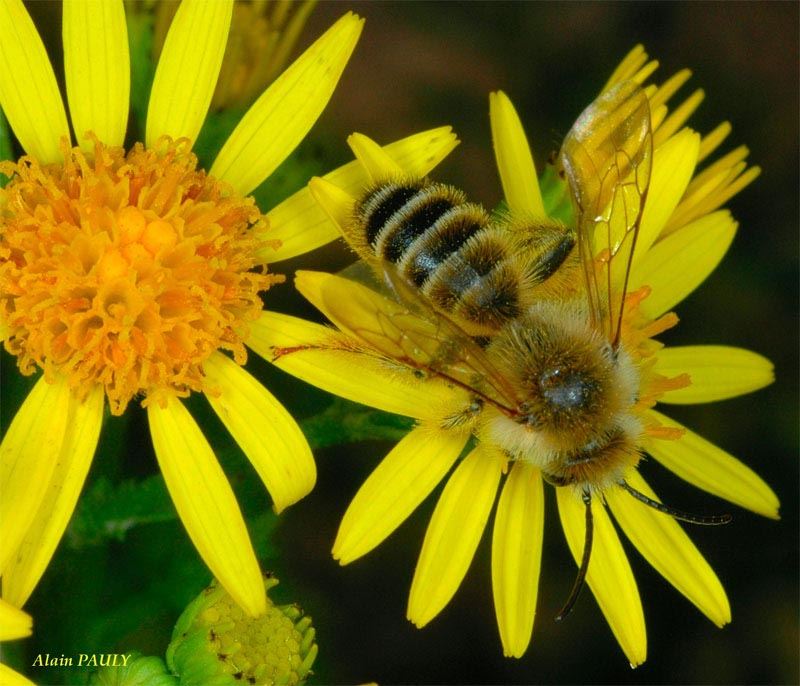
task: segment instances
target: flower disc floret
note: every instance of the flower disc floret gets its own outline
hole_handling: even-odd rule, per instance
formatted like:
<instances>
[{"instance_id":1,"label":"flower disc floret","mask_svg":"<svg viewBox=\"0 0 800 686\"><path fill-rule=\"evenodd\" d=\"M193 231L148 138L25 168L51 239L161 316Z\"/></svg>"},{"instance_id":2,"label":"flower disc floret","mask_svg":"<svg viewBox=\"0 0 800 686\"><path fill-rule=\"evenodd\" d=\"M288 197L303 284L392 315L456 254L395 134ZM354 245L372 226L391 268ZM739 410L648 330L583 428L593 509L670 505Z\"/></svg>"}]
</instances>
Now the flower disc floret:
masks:
<instances>
[{"instance_id":1,"label":"flower disc floret","mask_svg":"<svg viewBox=\"0 0 800 686\"><path fill-rule=\"evenodd\" d=\"M171 140L165 136L153 150L137 144L129 152L94 141L93 157L63 143L64 163L43 165L30 156L0 167L12 180L0 193L0 319L5 328L5 348L16 356L22 373L32 374L38 366L48 375L64 372L78 395L85 395L96 383L103 386L113 414L121 415L131 398L141 394L148 400L165 391L180 396L204 389L203 362L217 349L229 350L240 365L246 358L247 323L258 316L263 305L258 294L279 278L254 270L265 221L252 198L241 197L231 186L198 170L188 139Z\"/></svg>"}]
</instances>

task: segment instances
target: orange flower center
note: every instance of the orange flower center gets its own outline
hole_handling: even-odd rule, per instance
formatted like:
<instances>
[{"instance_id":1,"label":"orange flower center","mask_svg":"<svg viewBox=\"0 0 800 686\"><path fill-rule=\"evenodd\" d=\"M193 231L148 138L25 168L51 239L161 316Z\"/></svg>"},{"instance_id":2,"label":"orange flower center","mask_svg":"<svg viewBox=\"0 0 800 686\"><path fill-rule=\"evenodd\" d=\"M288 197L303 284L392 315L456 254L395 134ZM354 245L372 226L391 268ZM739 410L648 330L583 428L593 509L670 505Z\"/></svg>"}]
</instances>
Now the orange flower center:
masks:
<instances>
[{"instance_id":1,"label":"orange flower center","mask_svg":"<svg viewBox=\"0 0 800 686\"><path fill-rule=\"evenodd\" d=\"M639 394L635 409L640 415L645 424L645 431L650 437L672 440L679 439L683 434L683 430L657 425L654 420L644 412L653 407L667 391L680 389L691 385L691 378L685 373L672 377L667 377L656 372L654 368L658 352L664 345L653 338L678 324L678 316L671 312L653 320L648 319L642 315L639 306L650 294L651 289L646 286L626 296L626 305L622 325L622 338L629 353L638 363L640 374Z\"/></svg>"},{"instance_id":2,"label":"orange flower center","mask_svg":"<svg viewBox=\"0 0 800 686\"><path fill-rule=\"evenodd\" d=\"M21 372L31 375L38 365L48 375L64 373L80 397L95 384L103 384L113 414L121 414L131 399L140 394L148 398L163 391L182 396L204 389L203 362L217 349L229 350L241 365L246 359L247 323L257 317L262 307L259 293L281 278L250 270L261 262L255 257L265 242L257 237L267 224L251 198L241 198L230 186L199 171L189 141L162 139L153 151L136 144L130 152L105 146L96 140L92 157L63 143L64 163L43 166L28 156L0 168L12 180L0 193L0 323L7 350L17 356Z\"/></svg>"}]
</instances>

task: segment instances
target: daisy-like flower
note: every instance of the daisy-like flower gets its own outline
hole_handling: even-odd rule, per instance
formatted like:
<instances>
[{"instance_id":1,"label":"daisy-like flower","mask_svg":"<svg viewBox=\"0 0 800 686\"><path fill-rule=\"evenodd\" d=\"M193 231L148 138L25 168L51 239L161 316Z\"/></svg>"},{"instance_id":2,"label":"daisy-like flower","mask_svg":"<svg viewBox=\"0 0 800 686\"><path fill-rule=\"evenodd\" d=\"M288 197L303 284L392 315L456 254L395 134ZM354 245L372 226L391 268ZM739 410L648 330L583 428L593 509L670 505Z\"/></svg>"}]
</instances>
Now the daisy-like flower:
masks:
<instances>
[{"instance_id":1,"label":"daisy-like flower","mask_svg":"<svg viewBox=\"0 0 800 686\"><path fill-rule=\"evenodd\" d=\"M0 599L0 641L14 640L30 636L32 632L32 620L29 615L4 600ZM0 682L5 686L29 686L33 683L4 664L0 663Z\"/></svg>"},{"instance_id":2,"label":"daisy-like flower","mask_svg":"<svg viewBox=\"0 0 800 686\"><path fill-rule=\"evenodd\" d=\"M131 400L139 397L146 408L156 455L175 507L203 560L232 597L250 614L261 614L267 605L260 571L236 499L205 437L179 398L201 391L262 478L278 512L309 493L317 474L305 437L278 401L242 368L262 309L260 294L279 278L267 274L265 266L321 246L338 235L305 188L263 216L247 194L267 178L301 141L326 105L361 33L362 19L347 13L276 79L244 116L207 172L198 169L191 148L205 118L220 69L233 3L185 0L175 15L158 64L149 101L145 141L122 150L129 106L129 59L123 3L65 1L63 21L66 80L73 129L80 137L80 148L70 148L66 114L43 45L21 1L0 3L0 104L27 156L0 169L12 179L0 193L0 327L6 350L16 355L22 373L44 372L11 423L0 447L0 523L0 567L4 598L22 607L46 567L71 516L97 444L106 400L112 414L122 414ZM387 146L387 155L424 175L457 144L449 128L414 135ZM354 162L329 174L331 181L363 183L363 173Z\"/></svg>"},{"instance_id":3,"label":"daisy-like flower","mask_svg":"<svg viewBox=\"0 0 800 686\"><path fill-rule=\"evenodd\" d=\"M270 339L272 349L256 348L261 355L273 354L277 366L313 384L351 400L416 419L418 425L389 453L360 489L345 514L332 550L335 558L345 565L367 553L392 533L445 477L446 483L429 523L411 587L407 616L419 628L427 624L449 603L467 571L498 495L492 535L492 589L504 655L522 657L530 641L535 614L544 525L544 485L535 456L512 459L489 428L496 408L480 402L463 386L423 372L408 360L425 360L425 335L435 335L435 328L402 329L405 307L362 285L327 273L299 272L297 288L338 327L338 331L275 313L262 316L260 342ZM669 113L666 103L691 74L684 70L657 87L647 86L654 142L650 183L634 256L620 346L632 360L637 386L630 415L639 427L638 450L697 487L763 515L776 518L779 502L768 486L742 462L653 408L658 403L692 404L710 402L754 391L773 380L772 363L751 351L721 346L664 347L653 338L678 322L670 309L695 289L716 267L733 239L738 224L721 205L758 175L758 168L746 169L747 148L740 147L699 171L698 167L731 131L726 122L704 137L683 126L704 95L698 91ZM594 541L586 579L625 655L634 667L646 660L646 636L643 610L633 573L611 517L652 566L719 627L730 621L730 606L717 576L676 520L631 497L615 482L596 490L590 504L594 525ZM563 202L564 184L553 186L557 192L542 192L520 119L504 93L493 93L489 102L495 152L506 201L513 213L533 218L553 215ZM581 560L587 518L582 489L571 485L555 488L562 529L576 561ZM349 139L356 156L376 181L411 174L391 162L367 137L356 134ZM352 215L356 193L313 179L313 192L336 224L345 226ZM626 57L603 90L630 79L642 85L657 66L639 46ZM654 501L658 498L633 465L623 470L624 483ZM388 340L397 341L398 353L392 354Z\"/></svg>"},{"instance_id":4,"label":"daisy-like flower","mask_svg":"<svg viewBox=\"0 0 800 686\"><path fill-rule=\"evenodd\" d=\"M20 0L0 2L0 105L27 155L0 168L11 180L0 192L0 334L23 374L44 371L9 426L0 448L0 568L4 599L22 607L44 571L73 512L97 445L106 403L112 415L121 415L133 399L145 406L156 455L174 505L201 557L226 590L250 615L264 612L266 600L260 571L236 498L204 435L180 400L194 392L202 392L261 477L278 512L308 494L316 480L315 464L304 436L280 403L242 368L262 309L261 293L280 278L267 273L266 265L314 249L337 236L305 188L263 216L248 194L270 175L301 141L327 104L360 35L363 20L348 12L277 78L242 118L208 172L198 169L191 149L208 110L220 67L232 13L232 2L187 0L179 7L165 42L150 95L145 141L123 150L129 106L129 52L123 2L90 3L67 0L63 8L64 58L71 121L80 147L71 147L67 116L43 44ZM457 144L448 128L415 135L387 146L387 154L424 174ZM354 162L331 173L331 180L363 183L363 173Z\"/></svg>"}]
</instances>

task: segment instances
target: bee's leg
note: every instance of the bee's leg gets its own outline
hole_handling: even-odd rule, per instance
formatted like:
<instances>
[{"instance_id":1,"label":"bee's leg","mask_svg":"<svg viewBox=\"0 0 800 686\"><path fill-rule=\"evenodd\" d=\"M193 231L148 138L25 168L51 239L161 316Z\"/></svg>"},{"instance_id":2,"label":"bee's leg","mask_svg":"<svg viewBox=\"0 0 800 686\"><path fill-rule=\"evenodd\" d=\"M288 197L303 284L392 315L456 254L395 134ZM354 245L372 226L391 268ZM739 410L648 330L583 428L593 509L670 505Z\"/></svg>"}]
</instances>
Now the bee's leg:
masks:
<instances>
[{"instance_id":1,"label":"bee's leg","mask_svg":"<svg viewBox=\"0 0 800 686\"><path fill-rule=\"evenodd\" d=\"M658 511L671 516L676 519L690 523L704 525L719 525L729 523L732 519L731 514L717 515L698 515L682 511L654 500L632 487L626 481L622 480L618 484L631 495L638 500L648 506Z\"/></svg>"},{"instance_id":2,"label":"bee's leg","mask_svg":"<svg viewBox=\"0 0 800 686\"><path fill-rule=\"evenodd\" d=\"M586 519L585 524L585 539L581 563L574 583L569 596L565 604L555 618L555 621L561 621L571 612L583 587L590 559L593 539L593 519L591 505L591 493L587 490L583 490L582 499L585 506Z\"/></svg>"}]
</instances>

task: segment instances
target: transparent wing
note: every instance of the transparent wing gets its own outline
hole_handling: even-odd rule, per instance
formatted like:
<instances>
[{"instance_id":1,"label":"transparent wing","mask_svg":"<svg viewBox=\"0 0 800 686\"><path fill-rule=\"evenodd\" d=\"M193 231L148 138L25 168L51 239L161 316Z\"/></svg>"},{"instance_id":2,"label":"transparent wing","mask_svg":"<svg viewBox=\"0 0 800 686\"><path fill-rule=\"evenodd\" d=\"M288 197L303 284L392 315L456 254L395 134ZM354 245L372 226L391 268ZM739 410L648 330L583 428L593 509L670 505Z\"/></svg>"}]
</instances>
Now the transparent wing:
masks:
<instances>
[{"instance_id":1,"label":"transparent wing","mask_svg":"<svg viewBox=\"0 0 800 686\"><path fill-rule=\"evenodd\" d=\"M652 163L652 135L649 102L643 90L634 81L623 81L599 96L580 116L564 140L560 157L576 209L578 241L585 279L588 302L593 322L614 346L618 345L625 296L632 258L650 179Z\"/></svg>"},{"instance_id":2,"label":"transparent wing","mask_svg":"<svg viewBox=\"0 0 800 686\"><path fill-rule=\"evenodd\" d=\"M338 276L330 275L319 283L317 305L337 326L363 343L394 360L424 373L439 377L463 387L496 406L507 414L515 414L519 401L513 389L486 358L485 353L470 337L444 315L433 310L413 286L405 281L392 263L385 263L385 274L393 298L388 298L363 285Z\"/></svg>"}]
</instances>

